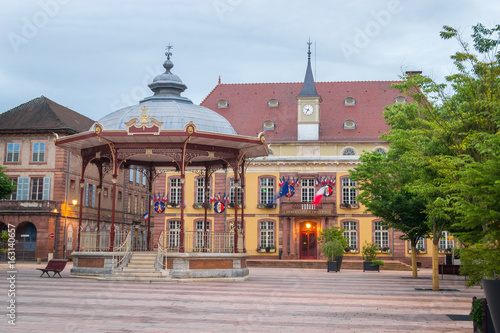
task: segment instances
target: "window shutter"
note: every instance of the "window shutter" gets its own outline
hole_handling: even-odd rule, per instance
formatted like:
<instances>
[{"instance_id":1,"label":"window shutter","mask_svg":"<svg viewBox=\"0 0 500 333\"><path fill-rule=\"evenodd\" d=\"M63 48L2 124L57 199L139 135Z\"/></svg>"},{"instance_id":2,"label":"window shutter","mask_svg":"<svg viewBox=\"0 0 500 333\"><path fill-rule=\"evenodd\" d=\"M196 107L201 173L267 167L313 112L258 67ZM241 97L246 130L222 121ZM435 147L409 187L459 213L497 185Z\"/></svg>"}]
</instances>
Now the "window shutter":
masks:
<instances>
[{"instance_id":1,"label":"window shutter","mask_svg":"<svg viewBox=\"0 0 500 333\"><path fill-rule=\"evenodd\" d=\"M28 177L18 177L17 184L17 200L29 200L30 178Z\"/></svg>"},{"instance_id":2,"label":"window shutter","mask_svg":"<svg viewBox=\"0 0 500 333\"><path fill-rule=\"evenodd\" d=\"M43 184L43 191L42 200L50 200L50 177L44 177Z\"/></svg>"}]
</instances>

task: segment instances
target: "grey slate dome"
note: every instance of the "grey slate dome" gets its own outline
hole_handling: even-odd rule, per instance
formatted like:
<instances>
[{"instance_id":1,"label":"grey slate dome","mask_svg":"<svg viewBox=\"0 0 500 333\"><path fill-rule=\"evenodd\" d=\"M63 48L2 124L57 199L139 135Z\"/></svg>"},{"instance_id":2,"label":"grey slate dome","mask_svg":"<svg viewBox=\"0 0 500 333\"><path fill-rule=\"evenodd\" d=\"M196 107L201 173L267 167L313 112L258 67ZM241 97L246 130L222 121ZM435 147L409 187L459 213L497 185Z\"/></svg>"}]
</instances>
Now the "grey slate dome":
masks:
<instances>
[{"instance_id":1,"label":"grey slate dome","mask_svg":"<svg viewBox=\"0 0 500 333\"><path fill-rule=\"evenodd\" d=\"M188 123L192 121L198 130L223 134L237 134L229 122L223 117L217 113L207 108L195 104L188 98L181 96L181 93L185 91L187 87L178 76L170 72L173 65L172 61L170 60L171 52L166 52L167 59L163 65L166 70L166 72L155 77L152 83L148 85L155 94L141 100L138 105L126 107L116 111L98 120L104 129L126 129L125 123L134 118L139 118L142 112L142 108L147 107L147 111L150 117L154 118L163 123L162 129L167 130L183 130Z\"/></svg>"}]
</instances>

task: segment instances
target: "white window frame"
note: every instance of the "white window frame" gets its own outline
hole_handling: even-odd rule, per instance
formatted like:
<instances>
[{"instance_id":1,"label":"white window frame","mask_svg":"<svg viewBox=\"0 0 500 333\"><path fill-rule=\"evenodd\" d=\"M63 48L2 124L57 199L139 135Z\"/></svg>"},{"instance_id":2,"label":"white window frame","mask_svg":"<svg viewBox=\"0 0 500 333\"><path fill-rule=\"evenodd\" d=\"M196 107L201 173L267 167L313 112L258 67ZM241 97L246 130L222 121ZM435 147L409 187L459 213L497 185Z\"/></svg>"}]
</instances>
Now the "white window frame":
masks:
<instances>
[{"instance_id":1,"label":"white window frame","mask_svg":"<svg viewBox=\"0 0 500 333\"><path fill-rule=\"evenodd\" d=\"M33 142L32 145L32 157L31 161L37 163L41 163L45 162L45 155L46 146L45 142Z\"/></svg>"},{"instance_id":2,"label":"white window frame","mask_svg":"<svg viewBox=\"0 0 500 333\"><path fill-rule=\"evenodd\" d=\"M259 201L261 204L265 204L272 203L274 200L274 178L270 177L262 177L264 178L260 178L260 186L259 190L260 194Z\"/></svg>"},{"instance_id":3,"label":"white window frame","mask_svg":"<svg viewBox=\"0 0 500 333\"><path fill-rule=\"evenodd\" d=\"M181 183L181 179L179 178L171 178L170 181L170 187L169 202L174 203L180 204L181 200L181 188L182 190Z\"/></svg>"},{"instance_id":4,"label":"white window frame","mask_svg":"<svg viewBox=\"0 0 500 333\"><path fill-rule=\"evenodd\" d=\"M353 221L347 221L343 222L343 227L344 231L343 236L347 241L348 245L351 249L358 249L357 234L357 222Z\"/></svg>"},{"instance_id":5,"label":"white window frame","mask_svg":"<svg viewBox=\"0 0 500 333\"><path fill-rule=\"evenodd\" d=\"M440 239L439 240L439 250L445 250L449 248L454 248L455 246L454 247L455 244L453 235L450 232L446 231L442 231L442 235ZM448 238L451 237L451 239Z\"/></svg>"},{"instance_id":6,"label":"white window frame","mask_svg":"<svg viewBox=\"0 0 500 333\"><path fill-rule=\"evenodd\" d=\"M263 248L275 246L275 242L274 244L275 239L274 228L275 222L273 221L263 221L259 222L259 233L260 231L259 239L260 247Z\"/></svg>"},{"instance_id":7,"label":"white window frame","mask_svg":"<svg viewBox=\"0 0 500 333\"><path fill-rule=\"evenodd\" d=\"M168 248L170 249L174 249L179 247L180 245L180 239L181 221L177 220L173 220L175 221L169 221L169 229Z\"/></svg>"},{"instance_id":8,"label":"white window frame","mask_svg":"<svg viewBox=\"0 0 500 333\"><path fill-rule=\"evenodd\" d=\"M301 202L311 202L314 200L315 194L315 180L306 178L307 179L301 179Z\"/></svg>"},{"instance_id":9,"label":"white window frame","mask_svg":"<svg viewBox=\"0 0 500 333\"><path fill-rule=\"evenodd\" d=\"M205 246L205 240L207 243L207 248L210 243L210 221L196 221L195 223L196 227L195 246L195 248L201 248ZM207 229L205 229L205 224L206 226Z\"/></svg>"},{"instance_id":10,"label":"white window frame","mask_svg":"<svg viewBox=\"0 0 500 333\"><path fill-rule=\"evenodd\" d=\"M357 194L357 187L356 181L354 181L348 178L342 178L342 203L345 204L357 204L356 198Z\"/></svg>"},{"instance_id":11,"label":"white window frame","mask_svg":"<svg viewBox=\"0 0 500 333\"><path fill-rule=\"evenodd\" d=\"M20 159L20 142L8 142L7 144L6 157L6 163L18 163Z\"/></svg>"},{"instance_id":12,"label":"white window frame","mask_svg":"<svg viewBox=\"0 0 500 333\"><path fill-rule=\"evenodd\" d=\"M238 186L235 186L235 180L234 178L230 178L230 195L229 202L234 204L235 202L235 196L236 190L240 188L241 184L241 179L238 179ZM237 193L237 201L239 204L242 203L242 195L241 190L238 190Z\"/></svg>"},{"instance_id":13,"label":"white window frame","mask_svg":"<svg viewBox=\"0 0 500 333\"><path fill-rule=\"evenodd\" d=\"M385 225L384 227L381 221L377 221L379 222L374 222L374 243L378 245L380 249L389 248L389 233L388 229L386 229Z\"/></svg>"}]
</instances>

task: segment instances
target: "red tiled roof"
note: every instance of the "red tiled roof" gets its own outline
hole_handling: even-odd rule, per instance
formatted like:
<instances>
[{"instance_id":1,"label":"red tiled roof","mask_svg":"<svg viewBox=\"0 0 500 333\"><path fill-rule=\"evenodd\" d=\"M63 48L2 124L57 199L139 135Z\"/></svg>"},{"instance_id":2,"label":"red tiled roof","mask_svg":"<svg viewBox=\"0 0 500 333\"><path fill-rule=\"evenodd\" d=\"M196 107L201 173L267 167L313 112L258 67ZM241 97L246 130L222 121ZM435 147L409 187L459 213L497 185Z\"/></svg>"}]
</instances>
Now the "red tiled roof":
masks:
<instances>
[{"instance_id":1,"label":"red tiled roof","mask_svg":"<svg viewBox=\"0 0 500 333\"><path fill-rule=\"evenodd\" d=\"M266 141L297 141L297 96L300 92L303 83L298 83L266 83L244 84L218 84L203 101L201 105L217 112L225 117L232 125L238 134L243 135L254 136L263 131L263 122L271 119L276 125L274 131L265 131ZM357 82L316 82L317 93L323 98L320 107L320 141L380 141L379 136L390 128L383 118L384 107L393 103L395 98L401 95L398 91L389 86L396 81L361 81ZM343 127L344 120L355 120L357 125L355 130L348 130ZM356 101L356 106L344 106L344 100L348 97L353 97ZM217 108L217 102L221 99L226 99L229 103L228 108ZM279 107L268 107L268 101L273 98L279 101Z\"/></svg>"},{"instance_id":2,"label":"red tiled roof","mask_svg":"<svg viewBox=\"0 0 500 333\"><path fill-rule=\"evenodd\" d=\"M89 118L63 106L43 96L41 96L18 106L10 110L0 114L0 132L47 132L47 131L59 133L71 134L88 131L94 122Z\"/></svg>"}]
</instances>

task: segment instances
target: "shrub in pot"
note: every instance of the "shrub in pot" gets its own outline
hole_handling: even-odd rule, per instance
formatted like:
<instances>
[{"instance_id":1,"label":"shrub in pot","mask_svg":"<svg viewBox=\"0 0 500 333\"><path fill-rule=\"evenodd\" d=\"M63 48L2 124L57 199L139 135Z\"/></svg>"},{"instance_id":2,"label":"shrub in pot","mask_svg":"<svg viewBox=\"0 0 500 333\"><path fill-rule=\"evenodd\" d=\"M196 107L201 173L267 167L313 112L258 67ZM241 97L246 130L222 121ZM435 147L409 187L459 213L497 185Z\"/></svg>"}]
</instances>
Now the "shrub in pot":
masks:
<instances>
[{"instance_id":1,"label":"shrub in pot","mask_svg":"<svg viewBox=\"0 0 500 333\"><path fill-rule=\"evenodd\" d=\"M324 254L327 259L327 271L333 270L338 271L340 270L344 249L344 248L340 240L334 239L334 240L326 242L323 245L322 250Z\"/></svg>"},{"instance_id":2,"label":"shrub in pot","mask_svg":"<svg viewBox=\"0 0 500 333\"><path fill-rule=\"evenodd\" d=\"M362 248L363 267L363 271L379 271L380 269L380 264L372 264L377 261L376 260L377 254L380 249L378 245L374 243L369 243L365 241L365 243Z\"/></svg>"}]
</instances>

